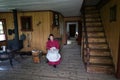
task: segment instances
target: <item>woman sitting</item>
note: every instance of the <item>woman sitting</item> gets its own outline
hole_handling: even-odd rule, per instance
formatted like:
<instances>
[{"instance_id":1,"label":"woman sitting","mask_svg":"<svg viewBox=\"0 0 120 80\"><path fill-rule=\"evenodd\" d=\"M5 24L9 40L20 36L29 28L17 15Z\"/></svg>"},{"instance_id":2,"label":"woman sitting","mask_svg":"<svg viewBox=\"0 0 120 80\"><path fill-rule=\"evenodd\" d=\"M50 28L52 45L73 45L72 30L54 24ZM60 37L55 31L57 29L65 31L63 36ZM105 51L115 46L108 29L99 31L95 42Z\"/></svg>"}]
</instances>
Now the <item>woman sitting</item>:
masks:
<instances>
[{"instance_id":1,"label":"woman sitting","mask_svg":"<svg viewBox=\"0 0 120 80\"><path fill-rule=\"evenodd\" d=\"M51 65L56 68L56 64L57 66L59 64L61 59L61 55L59 53L59 48L60 48L59 44L57 40L54 40L54 35L52 34L49 35L49 40L47 42L46 47L48 51L46 57L48 60L48 64Z\"/></svg>"}]
</instances>

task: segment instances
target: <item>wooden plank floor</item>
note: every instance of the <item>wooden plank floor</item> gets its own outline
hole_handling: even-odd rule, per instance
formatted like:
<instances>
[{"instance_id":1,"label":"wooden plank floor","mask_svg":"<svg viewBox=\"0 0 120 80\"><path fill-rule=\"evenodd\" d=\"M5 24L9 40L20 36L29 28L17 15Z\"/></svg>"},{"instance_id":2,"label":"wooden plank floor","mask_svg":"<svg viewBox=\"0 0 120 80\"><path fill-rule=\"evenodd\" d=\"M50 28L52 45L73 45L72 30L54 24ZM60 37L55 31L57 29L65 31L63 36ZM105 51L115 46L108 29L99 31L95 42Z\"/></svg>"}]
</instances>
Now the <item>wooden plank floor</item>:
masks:
<instances>
[{"instance_id":1,"label":"wooden plank floor","mask_svg":"<svg viewBox=\"0 0 120 80\"><path fill-rule=\"evenodd\" d=\"M62 56L62 60L61 64L56 67L58 68L53 68L53 67L48 65L45 60L45 59L44 55L41 59L41 63L37 64L33 63L32 58L32 56L24 56L24 59L22 59L18 56L16 57L19 62L15 61L15 60L13 61L14 67L13 69L9 64L9 61L1 62L0 63L0 80L117 80L114 76L114 75L97 74L91 74L86 72L85 68L80 56L80 46L78 46L75 42L74 40L73 42L70 43L72 44L65 45L62 50L61 52Z\"/></svg>"}]
</instances>

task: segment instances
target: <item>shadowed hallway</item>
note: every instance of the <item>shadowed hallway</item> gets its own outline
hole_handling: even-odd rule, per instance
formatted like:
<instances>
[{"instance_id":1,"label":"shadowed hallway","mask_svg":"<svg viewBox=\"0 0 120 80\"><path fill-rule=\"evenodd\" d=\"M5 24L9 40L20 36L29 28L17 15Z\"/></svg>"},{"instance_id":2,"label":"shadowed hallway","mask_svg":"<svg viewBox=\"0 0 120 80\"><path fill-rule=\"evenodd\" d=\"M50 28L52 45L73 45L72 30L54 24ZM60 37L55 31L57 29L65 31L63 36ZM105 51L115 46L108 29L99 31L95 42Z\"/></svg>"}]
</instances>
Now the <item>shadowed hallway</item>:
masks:
<instances>
[{"instance_id":1,"label":"shadowed hallway","mask_svg":"<svg viewBox=\"0 0 120 80\"><path fill-rule=\"evenodd\" d=\"M48 65L45 60L45 57L42 57L41 61L42 62L38 64L34 64L32 60L32 57L30 56L23 56L26 58L24 59L19 58L19 56L18 56L18 60L21 62L19 63L15 61L13 61L14 67L15 68L11 68L11 67L7 61L5 62L0 62L0 80L116 80L114 76L114 75L97 74L91 74L86 72L84 65L80 56L80 46L78 45L77 44L74 39L70 40L69 40L71 44L65 45L63 47L61 52L62 56L62 60L61 64L56 67L58 68L53 68L53 67ZM5 70L2 70L2 67L7 67L3 69Z\"/></svg>"}]
</instances>

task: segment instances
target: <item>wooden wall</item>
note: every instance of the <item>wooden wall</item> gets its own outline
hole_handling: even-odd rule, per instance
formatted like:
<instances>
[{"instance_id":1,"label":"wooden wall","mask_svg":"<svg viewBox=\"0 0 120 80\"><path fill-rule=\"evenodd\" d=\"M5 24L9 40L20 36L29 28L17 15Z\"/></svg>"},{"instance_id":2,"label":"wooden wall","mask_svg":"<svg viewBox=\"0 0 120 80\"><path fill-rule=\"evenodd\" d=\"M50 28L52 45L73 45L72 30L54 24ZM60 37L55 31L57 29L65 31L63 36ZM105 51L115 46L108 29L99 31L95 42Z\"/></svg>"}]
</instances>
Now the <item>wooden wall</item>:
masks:
<instances>
[{"instance_id":1,"label":"wooden wall","mask_svg":"<svg viewBox=\"0 0 120 80\"><path fill-rule=\"evenodd\" d=\"M118 51L119 47L118 49L119 44L119 40L120 26L120 0L112 0L104 6L102 7L101 12L102 21L105 28L105 32L107 37L107 40L109 44L109 46L111 50L111 55L113 56L113 60L115 67L115 71L117 69L117 65L118 55ZM110 22L110 7L115 6L113 5L117 5L117 16L116 19L117 17L116 21Z\"/></svg>"},{"instance_id":2,"label":"wooden wall","mask_svg":"<svg viewBox=\"0 0 120 80\"><path fill-rule=\"evenodd\" d=\"M69 22L80 21L82 19L79 17L65 17L64 20L64 22Z\"/></svg>"},{"instance_id":3,"label":"wooden wall","mask_svg":"<svg viewBox=\"0 0 120 80\"><path fill-rule=\"evenodd\" d=\"M48 39L48 35L51 33L56 34L57 32L57 35L55 35L60 37L60 29L52 29L53 25L53 16L52 18L53 12L51 11L40 11L42 12L38 11L39 12L35 11L37 12L18 12L18 23L19 31L19 35L24 34L27 36L26 40L24 42L24 48L27 49L28 49L28 40L30 41L29 45L31 46L29 48L30 50L34 48L39 49L44 51L42 52L46 52L46 43ZM33 31L21 31L21 26L20 17L23 16L32 16L32 21ZM0 13L0 19L6 19L6 25L7 29L14 29L13 16L13 14L11 13ZM8 35L8 39L13 39L14 37L14 35ZM37 25L40 21L42 23L38 25Z\"/></svg>"}]
</instances>

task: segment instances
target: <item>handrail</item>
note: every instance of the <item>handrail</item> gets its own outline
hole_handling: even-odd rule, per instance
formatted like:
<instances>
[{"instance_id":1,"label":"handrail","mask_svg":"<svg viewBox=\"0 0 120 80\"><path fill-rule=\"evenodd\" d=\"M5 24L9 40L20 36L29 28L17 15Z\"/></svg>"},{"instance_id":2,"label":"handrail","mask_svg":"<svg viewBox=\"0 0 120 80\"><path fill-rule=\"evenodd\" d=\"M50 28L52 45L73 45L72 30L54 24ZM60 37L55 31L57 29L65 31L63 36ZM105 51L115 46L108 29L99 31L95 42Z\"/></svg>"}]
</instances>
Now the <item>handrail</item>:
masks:
<instances>
[{"instance_id":1,"label":"handrail","mask_svg":"<svg viewBox=\"0 0 120 80\"><path fill-rule=\"evenodd\" d=\"M88 39L87 31L86 27L87 29L86 24L86 18L85 20L86 17L85 12L86 14L85 8L85 4L86 0L84 0L82 6L81 10L83 17L82 15L83 21L83 31L85 35L84 37L85 39L85 43L84 44L86 47L86 51L87 55L86 53L87 60L87 64L89 64L89 55L90 57L89 52Z\"/></svg>"},{"instance_id":2,"label":"handrail","mask_svg":"<svg viewBox=\"0 0 120 80\"><path fill-rule=\"evenodd\" d=\"M82 8L84 9L82 9L83 11L82 10L83 18L83 30L85 34L85 43L87 44L86 46L88 49L88 39L86 26L86 22L85 17L86 19L85 15L86 11L85 10L85 1L87 0L84 0Z\"/></svg>"}]
</instances>

